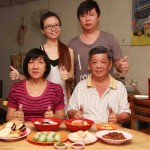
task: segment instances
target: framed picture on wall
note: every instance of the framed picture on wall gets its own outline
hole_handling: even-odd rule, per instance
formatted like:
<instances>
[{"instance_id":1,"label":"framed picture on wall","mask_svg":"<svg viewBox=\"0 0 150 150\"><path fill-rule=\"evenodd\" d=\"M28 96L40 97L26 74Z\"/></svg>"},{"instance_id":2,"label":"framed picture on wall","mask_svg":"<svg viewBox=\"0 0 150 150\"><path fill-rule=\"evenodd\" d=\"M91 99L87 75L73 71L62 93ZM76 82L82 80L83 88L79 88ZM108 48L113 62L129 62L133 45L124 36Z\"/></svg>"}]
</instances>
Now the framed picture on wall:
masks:
<instances>
[{"instance_id":1,"label":"framed picture on wall","mask_svg":"<svg viewBox=\"0 0 150 150\"><path fill-rule=\"evenodd\" d=\"M150 0L132 0L132 45L150 45Z\"/></svg>"}]
</instances>

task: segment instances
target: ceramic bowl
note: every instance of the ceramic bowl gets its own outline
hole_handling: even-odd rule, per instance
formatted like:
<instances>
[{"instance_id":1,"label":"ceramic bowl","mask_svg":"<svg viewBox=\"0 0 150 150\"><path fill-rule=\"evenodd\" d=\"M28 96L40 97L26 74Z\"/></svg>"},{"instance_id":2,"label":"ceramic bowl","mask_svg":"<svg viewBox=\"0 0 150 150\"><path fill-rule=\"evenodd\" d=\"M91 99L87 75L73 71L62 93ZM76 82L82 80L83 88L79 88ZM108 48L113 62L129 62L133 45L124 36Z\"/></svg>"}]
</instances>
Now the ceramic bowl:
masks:
<instances>
[{"instance_id":1,"label":"ceramic bowl","mask_svg":"<svg viewBox=\"0 0 150 150\"><path fill-rule=\"evenodd\" d=\"M35 127L36 128L41 131L53 131L58 129L60 125L63 121L64 120L61 120L53 118L49 119L51 118L32 118L31 120L33 124Z\"/></svg>"},{"instance_id":2,"label":"ceramic bowl","mask_svg":"<svg viewBox=\"0 0 150 150\"><path fill-rule=\"evenodd\" d=\"M84 148L86 146L84 144L80 142L75 142L77 143L73 143L72 142L71 147L76 150L80 150Z\"/></svg>"},{"instance_id":3,"label":"ceramic bowl","mask_svg":"<svg viewBox=\"0 0 150 150\"><path fill-rule=\"evenodd\" d=\"M94 123L94 121L86 119L68 119L66 120L65 121L66 127L70 130L75 132L80 130L85 131L90 129Z\"/></svg>"}]
</instances>

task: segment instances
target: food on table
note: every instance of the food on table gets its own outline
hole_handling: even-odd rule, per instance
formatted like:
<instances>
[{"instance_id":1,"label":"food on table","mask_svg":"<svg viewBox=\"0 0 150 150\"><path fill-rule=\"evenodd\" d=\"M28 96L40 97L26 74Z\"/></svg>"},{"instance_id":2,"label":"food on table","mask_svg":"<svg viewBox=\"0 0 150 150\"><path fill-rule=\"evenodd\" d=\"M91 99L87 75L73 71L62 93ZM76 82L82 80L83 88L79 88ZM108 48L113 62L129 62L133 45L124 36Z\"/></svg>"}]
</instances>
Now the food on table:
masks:
<instances>
[{"instance_id":1,"label":"food on table","mask_svg":"<svg viewBox=\"0 0 150 150\"><path fill-rule=\"evenodd\" d=\"M61 141L62 138L60 134L55 132L38 132L31 138L35 141L42 142L57 142Z\"/></svg>"},{"instance_id":2,"label":"food on table","mask_svg":"<svg viewBox=\"0 0 150 150\"><path fill-rule=\"evenodd\" d=\"M100 128L105 129L113 129L113 127L112 126L108 124L105 124Z\"/></svg>"},{"instance_id":3,"label":"food on table","mask_svg":"<svg viewBox=\"0 0 150 150\"><path fill-rule=\"evenodd\" d=\"M116 140L123 140L127 138L121 133L115 132L109 132L109 133L102 136L104 138Z\"/></svg>"},{"instance_id":4,"label":"food on table","mask_svg":"<svg viewBox=\"0 0 150 150\"><path fill-rule=\"evenodd\" d=\"M41 125L54 125L59 123L52 121L44 121L42 122L36 121L33 123Z\"/></svg>"},{"instance_id":5,"label":"food on table","mask_svg":"<svg viewBox=\"0 0 150 150\"><path fill-rule=\"evenodd\" d=\"M117 124L107 123L96 123L96 128L99 130L113 130L118 128L119 126Z\"/></svg>"},{"instance_id":6,"label":"food on table","mask_svg":"<svg viewBox=\"0 0 150 150\"><path fill-rule=\"evenodd\" d=\"M60 146L64 146L66 145L62 142L59 142L55 145Z\"/></svg>"},{"instance_id":7,"label":"food on table","mask_svg":"<svg viewBox=\"0 0 150 150\"><path fill-rule=\"evenodd\" d=\"M18 120L16 119L14 119L10 121L5 124L4 124L2 129L0 129L0 137L3 138L7 138L5 137L12 138L16 138L22 136L26 134L26 126Z\"/></svg>"},{"instance_id":8,"label":"food on table","mask_svg":"<svg viewBox=\"0 0 150 150\"><path fill-rule=\"evenodd\" d=\"M83 126L86 125L84 126L88 125L88 122L86 121L78 120L74 120L74 122L73 120L71 124L74 125L79 126Z\"/></svg>"},{"instance_id":9,"label":"food on table","mask_svg":"<svg viewBox=\"0 0 150 150\"><path fill-rule=\"evenodd\" d=\"M59 143L55 143L54 146L55 148L59 150L59 149L62 150L66 149L68 145L66 143L62 142L57 142Z\"/></svg>"},{"instance_id":10,"label":"food on table","mask_svg":"<svg viewBox=\"0 0 150 150\"><path fill-rule=\"evenodd\" d=\"M78 132L71 133L70 136L71 140L75 142L80 142L78 141L85 143L90 143L92 141L94 141L92 140L96 138L96 136L92 133L91 133L88 131L76 131Z\"/></svg>"},{"instance_id":11,"label":"food on table","mask_svg":"<svg viewBox=\"0 0 150 150\"><path fill-rule=\"evenodd\" d=\"M73 143L71 147L74 149L75 149L79 150L84 148L85 145L83 143L77 142L75 143Z\"/></svg>"}]
</instances>

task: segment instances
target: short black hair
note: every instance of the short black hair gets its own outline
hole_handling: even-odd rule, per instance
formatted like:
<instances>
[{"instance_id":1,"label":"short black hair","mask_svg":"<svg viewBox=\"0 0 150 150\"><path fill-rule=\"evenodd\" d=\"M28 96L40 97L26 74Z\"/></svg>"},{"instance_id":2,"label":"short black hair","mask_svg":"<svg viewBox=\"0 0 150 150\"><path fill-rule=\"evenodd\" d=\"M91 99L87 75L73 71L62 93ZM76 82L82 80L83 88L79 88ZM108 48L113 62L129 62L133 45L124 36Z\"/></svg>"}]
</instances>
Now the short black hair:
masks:
<instances>
[{"instance_id":1,"label":"short black hair","mask_svg":"<svg viewBox=\"0 0 150 150\"><path fill-rule=\"evenodd\" d=\"M78 21L80 16L81 15L83 14L86 13L94 8L95 8L98 16L100 16L101 12L100 13L100 9L96 1L92 0L86 0L82 2L78 7L77 11L77 15Z\"/></svg>"},{"instance_id":2,"label":"short black hair","mask_svg":"<svg viewBox=\"0 0 150 150\"><path fill-rule=\"evenodd\" d=\"M108 50L108 49L102 46L97 46L99 47L92 48L89 52L88 57L88 61L90 61L92 56L95 54L102 54L103 53L107 54L108 58L109 61L113 61L113 59L112 50Z\"/></svg>"},{"instance_id":3,"label":"short black hair","mask_svg":"<svg viewBox=\"0 0 150 150\"><path fill-rule=\"evenodd\" d=\"M59 20L59 24L61 27L61 21L59 17L56 13L49 11L44 14L43 15L40 19L40 28L43 29L44 29L44 22L47 18L51 17L55 17Z\"/></svg>"},{"instance_id":4,"label":"short black hair","mask_svg":"<svg viewBox=\"0 0 150 150\"><path fill-rule=\"evenodd\" d=\"M42 50L38 48L34 48L30 50L29 49L28 53L27 53L23 63L23 72L26 77L26 78L30 79L28 78L32 78L31 77L28 71L28 64L30 60L34 60L40 57L41 57L43 58L46 65L46 72L45 70L43 78L46 78L49 74L51 69L50 62L50 61L45 51Z\"/></svg>"}]
</instances>

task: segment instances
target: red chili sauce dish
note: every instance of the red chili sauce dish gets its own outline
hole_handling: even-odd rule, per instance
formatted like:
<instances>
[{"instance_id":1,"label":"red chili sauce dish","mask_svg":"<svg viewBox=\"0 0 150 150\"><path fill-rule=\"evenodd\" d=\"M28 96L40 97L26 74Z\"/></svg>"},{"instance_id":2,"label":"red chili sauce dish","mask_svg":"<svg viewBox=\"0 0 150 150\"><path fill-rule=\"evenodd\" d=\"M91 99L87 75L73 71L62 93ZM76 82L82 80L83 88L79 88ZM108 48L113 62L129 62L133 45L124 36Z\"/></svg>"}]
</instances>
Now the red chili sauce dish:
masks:
<instances>
[{"instance_id":1,"label":"red chili sauce dish","mask_svg":"<svg viewBox=\"0 0 150 150\"><path fill-rule=\"evenodd\" d=\"M72 143L71 147L76 150L80 150L84 148L85 144L84 146L84 143L76 142L77 143Z\"/></svg>"}]
</instances>

